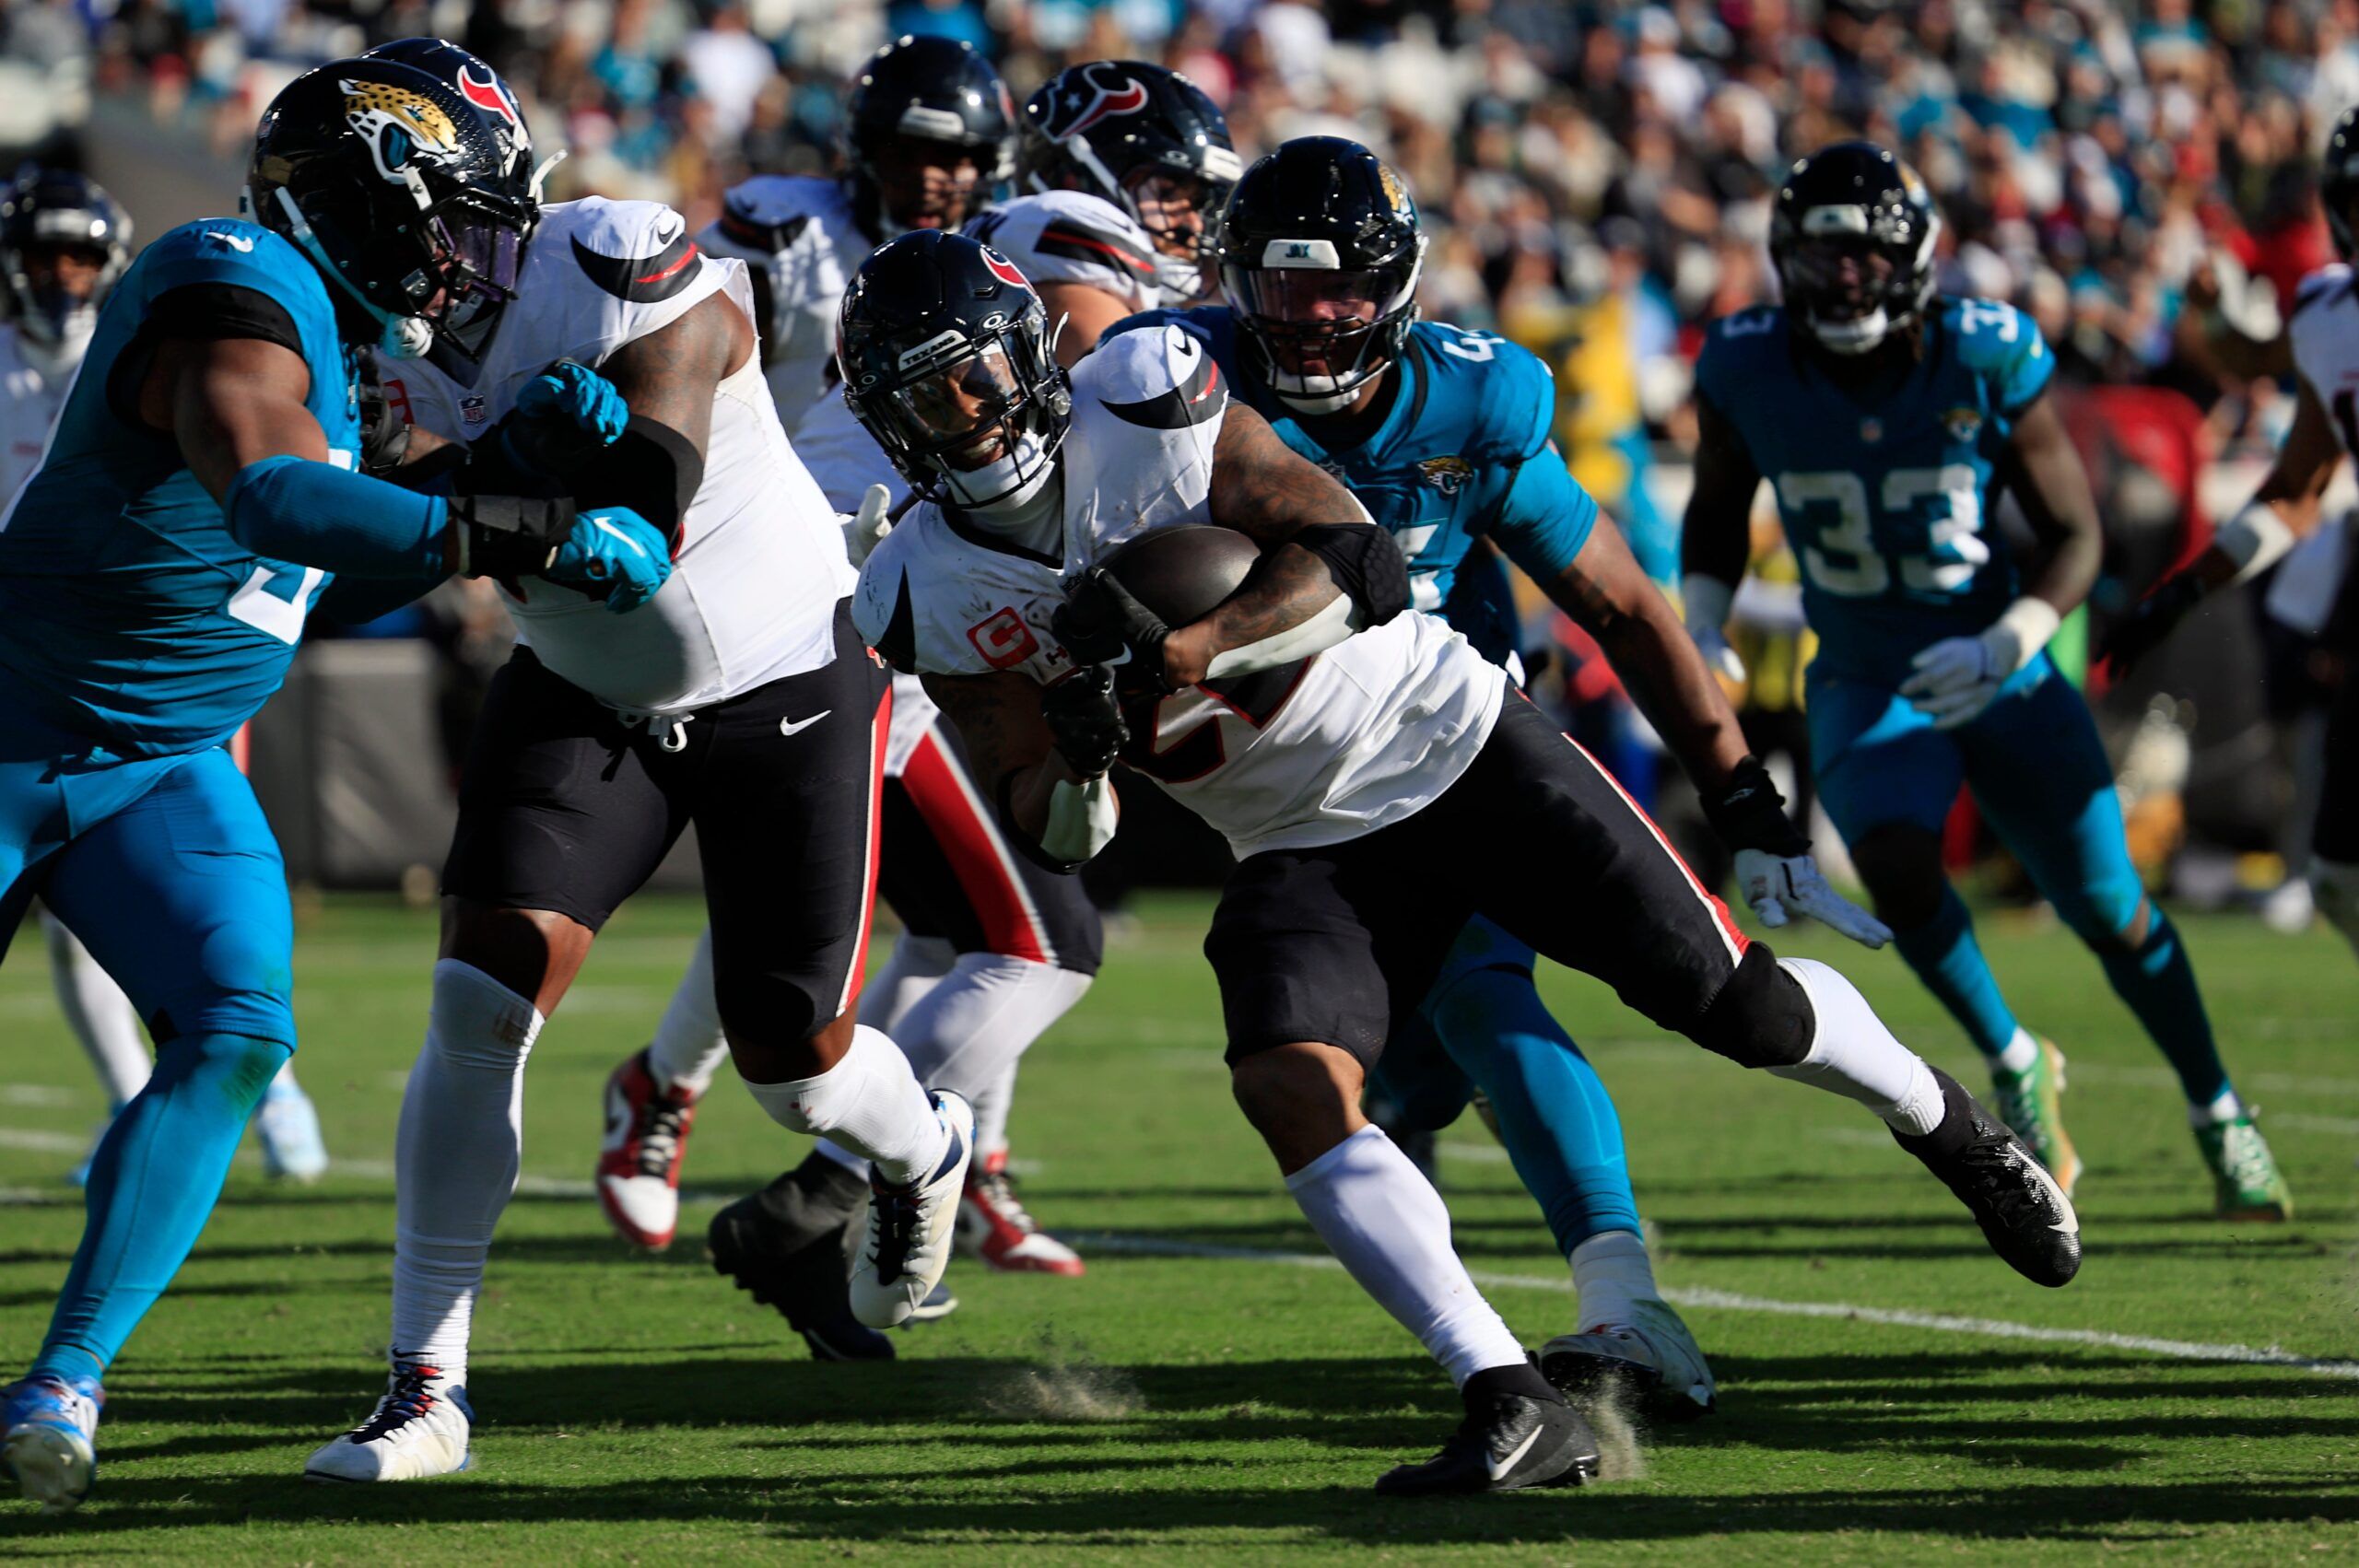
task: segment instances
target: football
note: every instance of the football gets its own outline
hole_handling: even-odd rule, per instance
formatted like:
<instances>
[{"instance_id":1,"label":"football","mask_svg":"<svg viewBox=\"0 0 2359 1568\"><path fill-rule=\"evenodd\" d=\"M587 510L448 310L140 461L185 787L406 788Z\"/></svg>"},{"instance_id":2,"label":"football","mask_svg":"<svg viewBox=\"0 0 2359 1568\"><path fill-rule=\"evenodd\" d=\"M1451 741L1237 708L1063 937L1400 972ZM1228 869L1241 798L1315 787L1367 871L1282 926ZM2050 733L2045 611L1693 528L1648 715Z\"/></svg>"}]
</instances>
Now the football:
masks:
<instances>
[{"instance_id":1,"label":"football","mask_svg":"<svg viewBox=\"0 0 2359 1568\"><path fill-rule=\"evenodd\" d=\"M1180 626L1195 621L1226 600L1242 583L1260 554L1259 547L1244 533L1214 524L1188 524L1153 530L1120 544L1100 562L1104 570L1168 626Z\"/></svg>"}]
</instances>

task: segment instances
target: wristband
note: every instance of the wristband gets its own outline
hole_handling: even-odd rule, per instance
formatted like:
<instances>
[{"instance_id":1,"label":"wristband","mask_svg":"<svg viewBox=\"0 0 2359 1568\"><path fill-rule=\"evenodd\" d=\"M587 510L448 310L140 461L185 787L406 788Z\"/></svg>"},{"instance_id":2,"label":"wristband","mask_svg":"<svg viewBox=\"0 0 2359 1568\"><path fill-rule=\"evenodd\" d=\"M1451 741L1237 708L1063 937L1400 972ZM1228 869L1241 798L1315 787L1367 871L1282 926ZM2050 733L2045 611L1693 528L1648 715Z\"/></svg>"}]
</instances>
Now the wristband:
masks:
<instances>
[{"instance_id":1,"label":"wristband","mask_svg":"<svg viewBox=\"0 0 2359 1568\"><path fill-rule=\"evenodd\" d=\"M456 496L449 503L453 542L453 569L458 576L512 578L539 574L546 569L573 528L576 509L570 498L499 496Z\"/></svg>"}]
</instances>

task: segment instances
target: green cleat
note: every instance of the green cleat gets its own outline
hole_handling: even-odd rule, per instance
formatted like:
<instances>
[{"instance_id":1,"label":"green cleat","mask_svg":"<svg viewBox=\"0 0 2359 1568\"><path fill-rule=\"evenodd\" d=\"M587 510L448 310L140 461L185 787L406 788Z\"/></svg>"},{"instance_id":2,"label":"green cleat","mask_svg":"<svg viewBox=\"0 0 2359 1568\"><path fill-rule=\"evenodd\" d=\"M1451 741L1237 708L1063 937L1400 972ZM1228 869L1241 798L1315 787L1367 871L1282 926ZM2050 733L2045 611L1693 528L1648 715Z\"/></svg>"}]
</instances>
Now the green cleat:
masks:
<instances>
[{"instance_id":1,"label":"green cleat","mask_svg":"<svg viewBox=\"0 0 2359 1568\"><path fill-rule=\"evenodd\" d=\"M2037 1159L2069 1198L2073 1191L2083 1166L2060 1117L2060 1096L2066 1086L2066 1060L2056 1046L2045 1037L2036 1037L2038 1056L2033 1066L2019 1074L1994 1067L1992 1108Z\"/></svg>"},{"instance_id":2,"label":"green cleat","mask_svg":"<svg viewBox=\"0 0 2359 1568\"><path fill-rule=\"evenodd\" d=\"M2231 1121L2213 1123L2195 1129L2195 1137L2215 1183L2217 1214L2224 1219L2283 1222L2293 1218L2294 1207L2290 1190L2255 1122L2253 1111L2246 1109Z\"/></svg>"}]
</instances>

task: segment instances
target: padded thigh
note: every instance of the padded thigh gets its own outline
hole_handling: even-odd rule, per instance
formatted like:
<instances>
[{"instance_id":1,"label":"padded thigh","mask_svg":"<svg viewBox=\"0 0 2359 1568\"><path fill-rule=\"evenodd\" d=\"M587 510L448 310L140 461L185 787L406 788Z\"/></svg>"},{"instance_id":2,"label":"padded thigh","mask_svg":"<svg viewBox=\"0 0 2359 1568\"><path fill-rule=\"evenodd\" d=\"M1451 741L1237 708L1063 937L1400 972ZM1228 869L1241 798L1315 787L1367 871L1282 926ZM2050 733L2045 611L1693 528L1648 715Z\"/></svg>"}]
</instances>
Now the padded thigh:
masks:
<instances>
[{"instance_id":1,"label":"padded thigh","mask_svg":"<svg viewBox=\"0 0 2359 1568\"><path fill-rule=\"evenodd\" d=\"M2111 767L2083 697L2059 675L2013 698L2003 698L1960 733L1968 780L1984 813L2062 919L2085 940L2103 942L2131 925L2145 895L2142 882L2130 856Z\"/></svg>"},{"instance_id":2,"label":"padded thigh","mask_svg":"<svg viewBox=\"0 0 2359 1568\"><path fill-rule=\"evenodd\" d=\"M1958 742L1936 729L1904 698L1881 686L1822 676L1813 671L1808 681L1807 718L1813 766L1822 802L1846 843L1854 843L1876 827L1899 823L1940 833L1966 774Z\"/></svg>"}]
</instances>

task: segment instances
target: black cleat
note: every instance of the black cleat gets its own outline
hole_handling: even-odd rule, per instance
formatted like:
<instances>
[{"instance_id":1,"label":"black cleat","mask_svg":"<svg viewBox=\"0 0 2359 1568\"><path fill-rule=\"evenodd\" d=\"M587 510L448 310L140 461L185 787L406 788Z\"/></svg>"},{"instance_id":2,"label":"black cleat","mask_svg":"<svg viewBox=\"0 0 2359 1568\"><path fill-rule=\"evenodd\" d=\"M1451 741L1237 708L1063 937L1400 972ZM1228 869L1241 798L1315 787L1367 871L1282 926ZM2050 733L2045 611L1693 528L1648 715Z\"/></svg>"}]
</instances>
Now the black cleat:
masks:
<instances>
[{"instance_id":1,"label":"black cleat","mask_svg":"<svg viewBox=\"0 0 2359 1568\"><path fill-rule=\"evenodd\" d=\"M849 1298L849 1258L867 1194L867 1183L843 1167L816 1154L761 1191L728 1205L714 1217L708 1233L708 1251L715 1269L760 1303L774 1307L804 1340L815 1358L823 1361L892 1360L896 1354L889 1339L853 1317Z\"/></svg>"},{"instance_id":2,"label":"black cleat","mask_svg":"<svg viewBox=\"0 0 2359 1568\"><path fill-rule=\"evenodd\" d=\"M2019 1138L1954 1079L1937 1068L1932 1070L1944 1095L1945 1119L1931 1133L1919 1137L1895 1133L1895 1141L1942 1179L1974 1215L1992 1250L2025 1277L2043 1286L2060 1287L2073 1279L2082 1259L2077 1218L2068 1197Z\"/></svg>"},{"instance_id":3,"label":"black cleat","mask_svg":"<svg viewBox=\"0 0 2359 1568\"><path fill-rule=\"evenodd\" d=\"M1527 1365L1488 1369L1471 1377L1462 1391L1469 1415L1434 1457L1421 1464L1400 1466L1379 1478L1375 1489L1378 1494L1412 1497L1500 1492L1550 1485L1578 1485L1599 1474L1599 1443L1588 1422Z\"/></svg>"}]
</instances>

